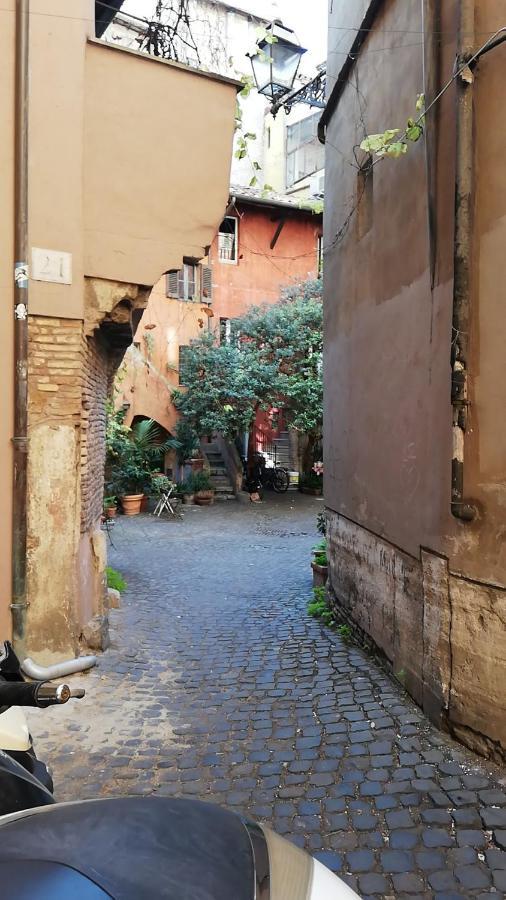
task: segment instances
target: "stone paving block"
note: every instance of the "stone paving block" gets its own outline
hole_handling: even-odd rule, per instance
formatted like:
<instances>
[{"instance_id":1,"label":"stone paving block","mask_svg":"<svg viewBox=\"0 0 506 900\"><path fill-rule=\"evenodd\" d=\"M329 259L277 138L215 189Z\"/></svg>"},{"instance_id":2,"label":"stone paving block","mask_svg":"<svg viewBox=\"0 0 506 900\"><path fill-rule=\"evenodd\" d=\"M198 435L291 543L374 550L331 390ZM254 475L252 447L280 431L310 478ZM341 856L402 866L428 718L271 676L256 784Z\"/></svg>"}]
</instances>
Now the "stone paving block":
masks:
<instances>
[{"instance_id":1,"label":"stone paving block","mask_svg":"<svg viewBox=\"0 0 506 900\"><path fill-rule=\"evenodd\" d=\"M408 851L394 850L385 850L380 854L381 866L386 873L406 873L411 871L414 867L414 857L412 853Z\"/></svg>"},{"instance_id":2,"label":"stone paving block","mask_svg":"<svg viewBox=\"0 0 506 900\"><path fill-rule=\"evenodd\" d=\"M399 829L394 831L393 831L390 837L389 845L391 849L411 850L420 844L420 836L417 830L413 829L407 830Z\"/></svg>"},{"instance_id":3,"label":"stone paving block","mask_svg":"<svg viewBox=\"0 0 506 900\"><path fill-rule=\"evenodd\" d=\"M359 875L358 882L359 889L362 896L369 895L380 895L385 896L389 889L387 878L383 875L374 873Z\"/></svg>"}]
</instances>

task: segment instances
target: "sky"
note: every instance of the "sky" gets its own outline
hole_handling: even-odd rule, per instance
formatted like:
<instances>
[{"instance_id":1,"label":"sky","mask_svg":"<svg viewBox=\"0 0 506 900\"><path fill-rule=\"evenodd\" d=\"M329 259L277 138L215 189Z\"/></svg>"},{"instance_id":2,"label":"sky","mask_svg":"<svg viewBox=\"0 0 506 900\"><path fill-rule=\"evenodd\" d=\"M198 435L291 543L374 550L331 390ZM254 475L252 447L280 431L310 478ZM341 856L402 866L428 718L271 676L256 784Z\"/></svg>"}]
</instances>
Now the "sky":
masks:
<instances>
[{"instance_id":1,"label":"sky","mask_svg":"<svg viewBox=\"0 0 506 900\"><path fill-rule=\"evenodd\" d=\"M303 58L302 71L308 74L314 74L315 66L326 59L327 21L328 0L270 0L228 0L229 4L266 18L280 18L283 23L294 30L298 40L308 51ZM125 12L148 17L154 9L156 0L125 0L122 8Z\"/></svg>"}]
</instances>

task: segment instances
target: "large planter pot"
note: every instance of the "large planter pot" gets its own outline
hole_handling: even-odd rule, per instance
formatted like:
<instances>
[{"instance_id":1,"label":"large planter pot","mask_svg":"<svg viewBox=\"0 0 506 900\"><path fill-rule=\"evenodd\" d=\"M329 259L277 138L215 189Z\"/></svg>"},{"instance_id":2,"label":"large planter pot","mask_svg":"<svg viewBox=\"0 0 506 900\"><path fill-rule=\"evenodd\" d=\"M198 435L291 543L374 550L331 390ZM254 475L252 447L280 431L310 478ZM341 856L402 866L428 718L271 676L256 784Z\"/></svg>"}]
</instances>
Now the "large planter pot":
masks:
<instances>
[{"instance_id":1,"label":"large planter pot","mask_svg":"<svg viewBox=\"0 0 506 900\"><path fill-rule=\"evenodd\" d=\"M189 461L190 465L191 465L192 471L202 471L204 467L204 459L202 458L194 458Z\"/></svg>"},{"instance_id":2,"label":"large planter pot","mask_svg":"<svg viewBox=\"0 0 506 900\"><path fill-rule=\"evenodd\" d=\"M328 573L328 566L322 565L312 561L311 566L313 573L313 587L324 587L327 581Z\"/></svg>"},{"instance_id":3,"label":"large planter pot","mask_svg":"<svg viewBox=\"0 0 506 900\"><path fill-rule=\"evenodd\" d=\"M184 494L183 497L183 504L185 505L189 505L193 504L194 500L194 494Z\"/></svg>"},{"instance_id":4,"label":"large planter pot","mask_svg":"<svg viewBox=\"0 0 506 900\"><path fill-rule=\"evenodd\" d=\"M134 495L125 495L120 498L124 515L129 516L138 515L141 511L141 505L145 494L136 494Z\"/></svg>"},{"instance_id":5,"label":"large planter pot","mask_svg":"<svg viewBox=\"0 0 506 900\"><path fill-rule=\"evenodd\" d=\"M202 506L206 506L212 504L214 500L214 491L208 490L210 491L201 491L196 493L194 498L195 504Z\"/></svg>"},{"instance_id":6,"label":"large planter pot","mask_svg":"<svg viewBox=\"0 0 506 900\"><path fill-rule=\"evenodd\" d=\"M105 507L104 510L105 514L107 518L115 518L117 514L117 510L116 506L111 506L113 507Z\"/></svg>"}]
</instances>

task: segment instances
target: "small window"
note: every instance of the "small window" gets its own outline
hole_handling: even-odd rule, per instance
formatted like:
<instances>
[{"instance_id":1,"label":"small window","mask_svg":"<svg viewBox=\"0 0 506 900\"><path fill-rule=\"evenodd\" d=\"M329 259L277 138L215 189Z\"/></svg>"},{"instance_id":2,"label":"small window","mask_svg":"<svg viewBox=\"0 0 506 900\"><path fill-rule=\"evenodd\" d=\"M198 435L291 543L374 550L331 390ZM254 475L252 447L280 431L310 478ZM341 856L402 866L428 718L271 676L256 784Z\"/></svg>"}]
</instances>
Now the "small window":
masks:
<instances>
[{"instance_id":1,"label":"small window","mask_svg":"<svg viewBox=\"0 0 506 900\"><path fill-rule=\"evenodd\" d=\"M178 376L179 384L184 386L184 373L185 359L187 352L189 349L189 345L180 345L179 347Z\"/></svg>"},{"instance_id":2,"label":"small window","mask_svg":"<svg viewBox=\"0 0 506 900\"><path fill-rule=\"evenodd\" d=\"M166 296L188 301L197 299L197 266L192 263L184 263L180 270L173 270L167 273L166 280Z\"/></svg>"},{"instance_id":3,"label":"small window","mask_svg":"<svg viewBox=\"0 0 506 900\"><path fill-rule=\"evenodd\" d=\"M320 278L322 277L323 269L323 235L319 234L317 238L317 277Z\"/></svg>"},{"instance_id":4,"label":"small window","mask_svg":"<svg viewBox=\"0 0 506 900\"><path fill-rule=\"evenodd\" d=\"M231 338L231 323L230 319L226 318L220 318L220 344L230 344Z\"/></svg>"},{"instance_id":5,"label":"small window","mask_svg":"<svg viewBox=\"0 0 506 900\"><path fill-rule=\"evenodd\" d=\"M238 232L238 221L236 217L227 216L222 222L219 228L218 237L218 253L219 261L223 263L237 263L237 246L238 242L237 238Z\"/></svg>"},{"instance_id":6,"label":"small window","mask_svg":"<svg viewBox=\"0 0 506 900\"><path fill-rule=\"evenodd\" d=\"M374 171L372 158L368 157L359 169L357 177L357 218L356 222L357 236L359 240L365 236L371 229L373 222L373 175Z\"/></svg>"}]
</instances>

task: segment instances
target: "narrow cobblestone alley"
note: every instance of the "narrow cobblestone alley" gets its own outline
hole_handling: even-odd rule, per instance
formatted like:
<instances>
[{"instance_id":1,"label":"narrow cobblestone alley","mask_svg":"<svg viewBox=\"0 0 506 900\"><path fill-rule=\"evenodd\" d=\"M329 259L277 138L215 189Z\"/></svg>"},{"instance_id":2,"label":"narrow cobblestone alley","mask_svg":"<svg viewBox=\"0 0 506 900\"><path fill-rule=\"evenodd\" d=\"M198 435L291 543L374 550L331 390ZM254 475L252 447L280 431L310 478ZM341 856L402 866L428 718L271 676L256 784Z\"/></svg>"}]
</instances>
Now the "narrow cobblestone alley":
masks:
<instances>
[{"instance_id":1,"label":"narrow cobblestone alley","mask_svg":"<svg viewBox=\"0 0 506 900\"><path fill-rule=\"evenodd\" d=\"M311 588L310 550L317 538L314 521L323 501L291 494L256 507L230 503L203 509L189 506L181 523L144 517L117 520L109 562L129 581L121 610L112 612L112 646L92 673L75 679L87 688L86 700L63 708L33 712L31 722L39 755L53 765L58 800L129 794L186 795L214 801L260 818L344 876L363 897L497 898L506 894L506 800L500 772L437 732L389 676L359 650L308 617L305 611Z\"/></svg>"}]
</instances>

